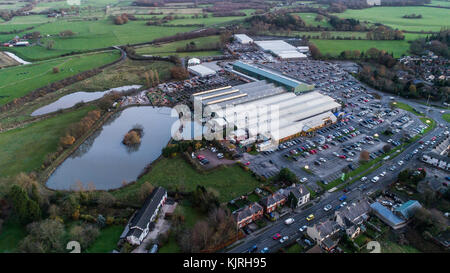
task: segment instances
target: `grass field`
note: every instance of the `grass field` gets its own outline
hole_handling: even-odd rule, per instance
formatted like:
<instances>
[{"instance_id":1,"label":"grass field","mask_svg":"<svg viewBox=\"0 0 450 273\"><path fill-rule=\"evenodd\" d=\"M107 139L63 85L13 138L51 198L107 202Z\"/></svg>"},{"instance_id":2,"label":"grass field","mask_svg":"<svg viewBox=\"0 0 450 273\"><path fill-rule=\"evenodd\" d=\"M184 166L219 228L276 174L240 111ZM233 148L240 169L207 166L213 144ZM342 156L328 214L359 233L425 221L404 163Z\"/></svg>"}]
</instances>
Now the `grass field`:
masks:
<instances>
[{"instance_id":1,"label":"grass field","mask_svg":"<svg viewBox=\"0 0 450 273\"><path fill-rule=\"evenodd\" d=\"M29 172L39 168L42 164L47 154L56 151L59 139L64 134L66 129L70 124L78 121L86 115L88 111L95 108L92 106L85 107L75 111L67 113L28 125L23 128L14 129L0 134L0 145L1 149L0 156L0 177L12 177L21 172Z\"/></svg>"},{"instance_id":2,"label":"grass field","mask_svg":"<svg viewBox=\"0 0 450 273\"><path fill-rule=\"evenodd\" d=\"M446 113L447 114L443 114L442 117L444 120L450 123L450 114Z\"/></svg>"},{"instance_id":3,"label":"grass field","mask_svg":"<svg viewBox=\"0 0 450 273\"><path fill-rule=\"evenodd\" d=\"M53 60L39 62L27 65L4 69L0 71L0 76L2 80L0 82L0 105L7 103L15 99L23 96L36 89L57 81L77 74L112 62L118 59L121 54L117 51L111 51L100 53L79 55L55 59ZM53 73L52 69L57 66L61 71L58 73Z\"/></svg>"},{"instance_id":4,"label":"grass field","mask_svg":"<svg viewBox=\"0 0 450 273\"><path fill-rule=\"evenodd\" d=\"M85 252L90 253L109 253L116 248L119 238L122 233L125 227L117 225L113 225L115 226L109 226L104 228L100 230L100 234L95 241Z\"/></svg>"},{"instance_id":5,"label":"grass field","mask_svg":"<svg viewBox=\"0 0 450 273\"><path fill-rule=\"evenodd\" d=\"M122 45L149 42L157 38L168 36L190 31L195 27L174 27L152 26L147 26L145 21L130 21L126 24L122 25L113 25L112 20L104 18L97 21L80 21L58 20L53 23L38 26L32 31L39 31L45 38L40 39L43 46L36 45L28 47L18 48L13 48L15 52L24 59L33 60L55 57L65 53L73 52L80 52L88 50L108 47L116 45ZM65 30L71 30L76 34L72 37L59 37L59 33ZM54 41L53 50L46 49L45 46L49 41ZM13 38L15 34L1 36L4 41Z\"/></svg>"},{"instance_id":6,"label":"grass field","mask_svg":"<svg viewBox=\"0 0 450 273\"><path fill-rule=\"evenodd\" d=\"M177 48L184 48L186 44L194 42L197 48L205 47L212 44L214 45L220 41L220 37L217 35L213 35L215 36L211 36L198 38L167 43L163 44L146 46L137 48L136 51L138 54L145 55L165 55L180 54L176 52ZM186 52L189 53L195 54L195 52Z\"/></svg>"},{"instance_id":7,"label":"grass field","mask_svg":"<svg viewBox=\"0 0 450 273\"><path fill-rule=\"evenodd\" d=\"M219 201L226 202L252 190L260 185L260 182L256 180L253 176L236 165L225 167L207 174L201 174L197 172L180 156L175 158L163 158L154 164L151 171L142 177L134 184L133 184L111 193L118 196L132 192L138 191L141 184L148 181L155 186L162 186L169 189L178 186L184 188L184 191L192 191L199 185L216 190L219 194Z\"/></svg>"},{"instance_id":8,"label":"grass field","mask_svg":"<svg viewBox=\"0 0 450 273\"><path fill-rule=\"evenodd\" d=\"M300 16L301 19L305 22L307 26L311 26L318 27L316 26L325 27L332 27L328 22L326 17L324 17L322 21L318 22L319 21L315 21L315 19L317 15L316 13L293 13L296 15Z\"/></svg>"},{"instance_id":9,"label":"grass field","mask_svg":"<svg viewBox=\"0 0 450 273\"><path fill-rule=\"evenodd\" d=\"M450 18L448 9L436 8L419 6L413 7L410 6L406 7L375 7L366 9L354 10L348 9L343 13L333 14L342 18L352 18L360 20L362 22L366 21L372 23L381 23L396 29L412 31L439 31L442 26L450 26ZM414 14L422 14L422 19L411 19L401 18L405 15Z\"/></svg>"},{"instance_id":10,"label":"grass field","mask_svg":"<svg viewBox=\"0 0 450 273\"><path fill-rule=\"evenodd\" d=\"M409 45L407 41L382 41L360 40L331 40L311 39L310 41L317 46L323 55L330 54L331 56L335 56L339 55L342 51L349 50L355 50L366 51L371 48L376 48L380 50L385 50L389 53L393 53L394 57L400 57L404 54L406 55L409 49Z\"/></svg>"}]
</instances>

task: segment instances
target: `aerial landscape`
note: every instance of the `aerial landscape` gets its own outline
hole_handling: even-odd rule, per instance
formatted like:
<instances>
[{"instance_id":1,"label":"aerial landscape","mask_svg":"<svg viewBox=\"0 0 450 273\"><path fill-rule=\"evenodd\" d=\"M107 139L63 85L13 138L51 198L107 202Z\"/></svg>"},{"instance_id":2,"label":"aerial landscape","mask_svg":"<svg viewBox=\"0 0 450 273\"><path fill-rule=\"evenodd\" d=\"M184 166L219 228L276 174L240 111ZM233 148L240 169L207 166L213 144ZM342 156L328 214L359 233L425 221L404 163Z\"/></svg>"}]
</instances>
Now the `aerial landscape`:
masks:
<instances>
[{"instance_id":1,"label":"aerial landscape","mask_svg":"<svg viewBox=\"0 0 450 273\"><path fill-rule=\"evenodd\" d=\"M449 253L450 237L450 0L444 0L82 0L0 0L0 253L226 253L230 255L272 253ZM212 264L197 265L193 261L184 267L217 267ZM265 267L265 260L258 260L256 267Z\"/></svg>"}]
</instances>

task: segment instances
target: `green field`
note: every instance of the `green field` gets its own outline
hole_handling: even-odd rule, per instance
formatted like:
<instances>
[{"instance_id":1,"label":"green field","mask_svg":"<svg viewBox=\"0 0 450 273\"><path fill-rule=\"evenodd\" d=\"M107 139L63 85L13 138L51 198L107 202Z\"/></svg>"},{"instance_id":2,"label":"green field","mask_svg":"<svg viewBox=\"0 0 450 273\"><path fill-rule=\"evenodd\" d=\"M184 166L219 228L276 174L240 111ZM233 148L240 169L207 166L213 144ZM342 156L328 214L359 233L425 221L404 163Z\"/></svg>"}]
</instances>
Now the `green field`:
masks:
<instances>
[{"instance_id":1,"label":"green field","mask_svg":"<svg viewBox=\"0 0 450 273\"><path fill-rule=\"evenodd\" d=\"M108 51L108 52L78 55L39 62L27 65L8 68L0 70L0 105L10 102L17 98L21 97L36 89L57 81L77 74L112 62L118 59L121 54L117 51ZM53 67L59 67L60 73L53 73Z\"/></svg>"},{"instance_id":2,"label":"green field","mask_svg":"<svg viewBox=\"0 0 450 273\"><path fill-rule=\"evenodd\" d=\"M409 6L407 7L375 7L366 9L354 10L348 9L343 13L333 14L342 18L352 18L360 20L361 22L380 23L391 27L395 29L411 31L439 31L444 26L450 26L450 21L449 10L447 9L418 6L414 7ZM422 14L422 19L409 19L403 18L401 16L413 14Z\"/></svg>"},{"instance_id":3,"label":"green field","mask_svg":"<svg viewBox=\"0 0 450 273\"><path fill-rule=\"evenodd\" d=\"M113 250L116 249L117 244L122 233L125 227L117 225L113 225L115 226L109 226L104 228L100 230L100 234L92 245L88 248L86 252L89 253L109 253Z\"/></svg>"},{"instance_id":4,"label":"green field","mask_svg":"<svg viewBox=\"0 0 450 273\"><path fill-rule=\"evenodd\" d=\"M70 124L78 121L86 115L88 111L92 110L94 107L87 107L71 112L63 114L41 121L27 125L23 128L14 129L0 134L0 147L2 147L0 155L0 177L12 177L22 172L30 172L39 168L42 164L46 155L56 151L60 137L64 134L66 129Z\"/></svg>"},{"instance_id":5,"label":"green field","mask_svg":"<svg viewBox=\"0 0 450 273\"><path fill-rule=\"evenodd\" d=\"M442 117L444 120L450 123L450 114L448 113L444 114L443 113Z\"/></svg>"},{"instance_id":6,"label":"green field","mask_svg":"<svg viewBox=\"0 0 450 273\"><path fill-rule=\"evenodd\" d=\"M323 55L330 54L331 56L335 56L339 55L342 51L349 50L355 50L366 51L371 48L376 48L380 50L385 50L389 53L393 53L394 57L400 57L408 52L409 46L408 42L404 40L392 41L384 41L362 40L331 40L311 39L310 41L317 46Z\"/></svg>"},{"instance_id":7,"label":"green field","mask_svg":"<svg viewBox=\"0 0 450 273\"><path fill-rule=\"evenodd\" d=\"M250 173L246 172L240 167L236 165L225 167L207 174L201 174L196 171L181 157L171 158L163 158L154 164L151 171L142 177L134 184L125 187L120 190L111 192L118 197L131 192L138 191L141 184L147 181L156 186L162 186L166 188L183 187L186 192L192 191L199 185L209 188L215 189L219 194L219 201L226 202L252 190L261 185L260 182L255 179Z\"/></svg>"},{"instance_id":8,"label":"green field","mask_svg":"<svg viewBox=\"0 0 450 273\"><path fill-rule=\"evenodd\" d=\"M197 48L203 47L220 42L218 34L213 36L203 37L199 38L191 39L156 45L152 45L144 47L137 48L136 51L138 54L145 55L168 55L179 54L180 52L176 53L177 48L184 48L186 44L194 42ZM186 54L190 53L195 54L195 52L187 52Z\"/></svg>"},{"instance_id":9,"label":"green field","mask_svg":"<svg viewBox=\"0 0 450 273\"><path fill-rule=\"evenodd\" d=\"M145 21L130 21L126 24L122 25L114 25L111 19L101 19L97 21L80 21L58 20L53 23L40 25L32 30L39 31L43 37L40 42L42 46L38 45L13 49L18 55L25 59L32 60L55 57L65 53L73 52L80 52L88 50L110 47L116 45L122 45L149 42L155 39L180 33L191 31L195 27L177 27L147 26ZM59 37L59 33L66 30L71 30L76 34L72 37ZM54 42L53 49L49 50L44 46L50 41ZM8 40L14 37L15 34L1 36L2 40Z\"/></svg>"},{"instance_id":10,"label":"green field","mask_svg":"<svg viewBox=\"0 0 450 273\"><path fill-rule=\"evenodd\" d=\"M325 27L332 27L328 22L326 17L322 18L324 19L320 21L321 22L315 21L315 19L317 15L316 13L293 13L296 15L300 16L301 19L305 22L307 26L311 26L318 27L316 26Z\"/></svg>"}]
</instances>

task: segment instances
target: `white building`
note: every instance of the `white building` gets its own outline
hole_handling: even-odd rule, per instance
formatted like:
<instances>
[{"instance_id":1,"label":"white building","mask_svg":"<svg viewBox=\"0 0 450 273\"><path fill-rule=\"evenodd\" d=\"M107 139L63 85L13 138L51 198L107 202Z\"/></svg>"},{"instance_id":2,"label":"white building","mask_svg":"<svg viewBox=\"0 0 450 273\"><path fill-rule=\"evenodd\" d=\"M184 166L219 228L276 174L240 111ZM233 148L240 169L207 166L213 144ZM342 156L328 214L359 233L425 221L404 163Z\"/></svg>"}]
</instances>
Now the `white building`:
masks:
<instances>
[{"instance_id":1,"label":"white building","mask_svg":"<svg viewBox=\"0 0 450 273\"><path fill-rule=\"evenodd\" d=\"M260 47L261 49L274 55L280 58L281 59L299 59L308 57L305 54L301 53L297 50L297 48L282 40L268 40L266 41L255 41L254 43Z\"/></svg>"},{"instance_id":2,"label":"white building","mask_svg":"<svg viewBox=\"0 0 450 273\"><path fill-rule=\"evenodd\" d=\"M253 42L253 39L252 39L248 36L245 34L235 34L234 37L239 43L244 44L249 44Z\"/></svg>"},{"instance_id":3,"label":"white building","mask_svg":"<svg viewBox=\"0 0 450 273\"><path fill-rule=\"evenodd\" d=\"M197 65L199 65L201 63L200 59L196 58L192 58L188 60L188 66Z\"/></svg>"},{"instance_id":4,"label":"white building","mask_svg":"<svg viewBox=\"0 0 450 273\"><path fill-rule=\"evenodd\" d=\"M203 65L199 64L197 65L193 65L188 67L188 71L193 74L200 77L204 77L211 76L216 74L216 71L213 70Z\"/></svg>"},{"instance_id":5,"label":"white building","mask_svg":"<svg viewBox=\"0 0 450 273\"><path fill-rule=\"evenodd\" d=\"M159 211L162 206L164 205L167 198L167 192L163 187L159 187L154 189L150 196L146 200L142 207L133 217L126 227L121 238L125 237L128 242L133 245L140 245L150 231L150 224L155 221Z\"/></svg>"}]
</instances>

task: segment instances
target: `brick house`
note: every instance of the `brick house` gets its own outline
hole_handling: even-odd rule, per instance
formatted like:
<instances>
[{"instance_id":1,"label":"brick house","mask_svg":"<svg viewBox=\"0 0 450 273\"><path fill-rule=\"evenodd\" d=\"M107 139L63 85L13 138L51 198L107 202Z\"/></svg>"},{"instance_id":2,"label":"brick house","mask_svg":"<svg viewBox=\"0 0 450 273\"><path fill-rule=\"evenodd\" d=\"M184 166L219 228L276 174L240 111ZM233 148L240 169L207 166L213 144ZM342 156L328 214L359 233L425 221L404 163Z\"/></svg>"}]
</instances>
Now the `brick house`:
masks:
<instances>
[{"instance_id":1,"label":"brick house","mask_svg":"<svg viewBox=\"0 0 450 273\"><path fill-rule=\"evenodd\" d=\"M263 207L259 204L255 202L251 204L235 211L233 213L236 223L239 228L241 228L245 226L258 219L262 218L264 211Z\"/></svg>"},{"instance_id":2,"label":"brick house","mask_svg":"<svg viewBox=\"0 0 450 273\"><path fill-rule=\"evenodd\" d=\"M279 207L283 206L285 203L287 199L286 196L285 196L279 192L275 192L275 193L269 195L263 198L260 202L261 205L263 206L266 213L270 213L277 209Z\"/></svg>"}]
</instances>

